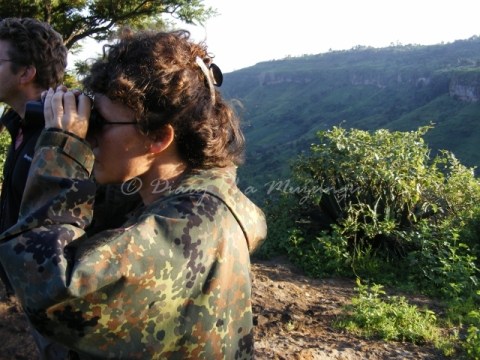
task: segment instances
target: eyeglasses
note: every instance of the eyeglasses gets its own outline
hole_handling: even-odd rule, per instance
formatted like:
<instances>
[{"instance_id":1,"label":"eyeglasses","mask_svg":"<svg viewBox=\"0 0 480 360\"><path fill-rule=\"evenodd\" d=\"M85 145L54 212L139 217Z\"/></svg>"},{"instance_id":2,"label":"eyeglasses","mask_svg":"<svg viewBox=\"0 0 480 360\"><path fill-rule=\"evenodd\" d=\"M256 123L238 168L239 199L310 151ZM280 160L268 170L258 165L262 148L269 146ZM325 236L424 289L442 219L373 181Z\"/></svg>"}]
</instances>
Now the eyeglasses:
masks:
<instances>
[{"instance_id":1,"label":"eyeglasses","mask_svg":"<svg viewBox=\"0 0 480 360\"><path fill-rule=\"evenodd\" d=\"M98 133L102 131L104 126L109 125L138 125L138 122L134 121L126 122L111 121L107 121L99 112L94 106L95 98L94 94L87 92L82 93L90 99L91 106L91 112L89 120L88 134Z\"/></svg>"},{"instance_id":2,"label":"eyeglasses","mask_svg":"<svg viewBox=\"0 0 480 360\"><path fill-rule=\"evenodd\" d=\"M93 133L102 131L103 127L107 125L135 125L139 124L136 121L126 122L108 121L100 115L100 113L94 108L93 108L90 115L88 132Z\"/></svg>"}]
</instances>

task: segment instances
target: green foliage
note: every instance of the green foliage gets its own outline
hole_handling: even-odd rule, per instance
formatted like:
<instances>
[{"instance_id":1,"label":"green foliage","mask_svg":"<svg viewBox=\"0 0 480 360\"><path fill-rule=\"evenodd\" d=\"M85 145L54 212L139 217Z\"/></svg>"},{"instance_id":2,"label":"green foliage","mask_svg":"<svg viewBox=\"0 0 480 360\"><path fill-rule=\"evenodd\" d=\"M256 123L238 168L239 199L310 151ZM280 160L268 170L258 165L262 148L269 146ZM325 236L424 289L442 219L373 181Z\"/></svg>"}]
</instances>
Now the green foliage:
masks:
<instances>
[{"instance_id":1,"label":"green foliage","mask_svg":"<svg viewBox=\"0 0 480 360\"><path fill-rule=\"evenodd\" d=\"M114 32L120 27L127 26L134 28L164 28L166 23L163 15L168 15L190 24L203 22L216 13L213 9L205 7L202 0L164 0L160 1L148 0L118 0L114 1L108 0L101 0L89 1L83 0L55 1L7 0L0 2L0 17L32 17L49 23L62 35L67 48L73 48L81 40L87 37L91 37L98 41L109 39Z\"/></svg>"},{"instance_id":2,"label":"green foliage","mask_svg":"<svg viewBox=\"0 0 480 360\"><path fill-rule=\"evenodd\" d=\"M367 338L380 338L385 340L406 341L418 344L431 343L440 346L441 342L441 331L437 324L437 320L435 314L429 310L420 310L416 305L410 305L404 297L392 296L387 296L381 285L372 285L371 287L362 284L358 277L356 290L359 294L352 299L352 303L345 308L344 314L336 323L337 327L346 329Z\"/></svg>"},{"instance_id":3,"label":"green foliage","mask_svg":"<svg viewBox=\"0 0 480 360\"><path fill-rule=\"evenodd\" d=\"M475 311L471 311L468 317L467 335L464 344L464 348L469 357L469 358L477 360L480 359L480 311L476 310Z\"/></svg>"},{"instance_id":4,"label":"green foliage","mask_svg":"<svg viewBox=\"0 0 480 360\"><path fill-rule=\"evenodd\" d=\"M267 238L259 249L255 252L254 256L261 258L270 258L280 254L285 254L289 247L288 240L290 236L290 233L294 227L295 212L295 208L291 198L281 194L277 197L273 197L267 202L263 208L267 220L268 228Z\"/></svg>"},{"instance_id":5,"label":"green foliage","mask_svg":"<svg viewBox=\"0 0 480 360\"><path fill-rule=\"evenodd\" d=\"M450 225L447 221L438 226L432 226L422 222L422 230L415 234L421 247L417 250L411 252L408 257L408 267L411 281L428 293L456 302L461 302L475 292L479 285L478 280L479 270L476 263L477 259L477 251L473 251L471 246L460 240L459 230L458 226Z\"/></svg>"},{"instance_id":6,"label":"green foliage","mask_svg":"<svg viewBox=\"0 0 480 360\"><path fill-rule=\"evenodd\" d=\"M78 79L79 78L77 78L71 74L67 73L65 73L63 83L68 88L74 88L78 89L82 88L82 86Z\"/></svg>"},{"instance_id":7,"label":"green foliage","mask_svg":"<svg viewBox=\"0 0 480 360\"><path fill-rule=\"evenodd\" d=\"M312 155L300 158L294 167L294 175L299 183L304 186L321 186L323 191L310 201L317 209L329 214L332 223L340 223L343 228L343 234L348 238L360 233L367 237L372 238L378 235L394 235L395 229L409 226L428 212L435 211L434 204L425 196L421 196L429 185L426 174L431 170L428 164L428 150L424 144L422 137L428 128L422 128L415 132L390 132L386 130L377 130L373 135L368 132L354 129L349 131L336 126L331 130L318 133L319 143L311 146Z\"/></svg>"},{"instance_id":8,"label":"green foliage","mask_svg":"<svg viewBox=\"0 0 480 360\"><path fill-rule=\"evenodd\" d=\"M7 153L7 150L11 140L7 130L6 129L2 129L4 130L0 132L0 169L3 169ZM3 171L0 171L0 185L3 181Z\"/></svg>"},{"instance_id":9,"label":"green foliage","mask_svg":"<svg viewBox=\"0 0 480 360\"><path fill-rule=\"evenodd\" d=\"M311 275L320 276L327 274L356 275L391 284L415 285L427 293L457 302L468 299L478 287L479 270L478 265L480 184L470 169L464 166L449 152L441 151L432 159L423 137L431 127L421 127L416 131L404 132L349 130L339 127L318 133L318 143L313 144L311 154L300 157L293 167L295 186L303 191L289 194L293 208L288 217L294 217L294 226L283 232L288 234L288 244L284 246L291 259Z\"/></svg>"},{"instance_id":10,"label":"green foliage","mask_svg":"<svg viewBox=\"0 0 480 360\"><path fill-rule=\"evenodd\" d=\"M315 241L308 241L300 229L296 228L295 230L291 231L288 239L289 243L286 247L286 252L289 256L291 260L300 266L306 274L315 277L322 276L326 274L351 275L351 268L352 258L348 251L348 245L346 238L334 231L330 233L323 231L316 237Z\"/></svg>"}]
</instances>

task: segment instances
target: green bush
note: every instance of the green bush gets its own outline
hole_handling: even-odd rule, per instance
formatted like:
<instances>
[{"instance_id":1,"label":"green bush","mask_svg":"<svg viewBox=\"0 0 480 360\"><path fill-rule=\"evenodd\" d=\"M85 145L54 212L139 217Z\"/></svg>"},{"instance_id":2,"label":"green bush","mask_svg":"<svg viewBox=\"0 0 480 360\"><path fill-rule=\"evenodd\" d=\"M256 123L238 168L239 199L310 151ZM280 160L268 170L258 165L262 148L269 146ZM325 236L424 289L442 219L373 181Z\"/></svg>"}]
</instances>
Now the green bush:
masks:
<instances>
[{"instance_id":1,"label":"green bush","mask_svg":"<svg viewBox=\"0 0 480 360\"><path fill-rule=\"evenodd\" d=\"M318 143L312 145L310 154L299 158L292 168L297 188L317 190L290 194L296 207L294 229L289 232L289 242L286 249L293 260L313 275L353 273L358 276L389 282L411 281L421 285L423 290L443 289L441 295L447 298L468 297L477 288L478 266L478 227L480 196L480 183L474 176L473 170L461 165L452 153L440 151L433 159L423 137L431 127L422 127L412 132L394 132L379 130L373 132L335 127L331 130L318 133Z\"/></svg>"}]
</instances>

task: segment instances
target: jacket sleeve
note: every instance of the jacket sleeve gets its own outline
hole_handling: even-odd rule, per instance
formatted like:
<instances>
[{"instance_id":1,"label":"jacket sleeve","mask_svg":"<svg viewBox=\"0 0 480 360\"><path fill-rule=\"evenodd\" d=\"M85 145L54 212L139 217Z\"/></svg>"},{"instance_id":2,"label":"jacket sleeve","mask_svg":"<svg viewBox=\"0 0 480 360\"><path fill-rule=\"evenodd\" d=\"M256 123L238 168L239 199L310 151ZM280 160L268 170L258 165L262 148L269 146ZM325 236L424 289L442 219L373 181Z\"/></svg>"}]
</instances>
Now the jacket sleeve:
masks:
<instances>
[{"instance_id":1,"label":"jacket sleeve","mask_svg":"<svg viewBox=\"0 0 480 360\"><path fill-rule=\"evenodd\" d=\"M95 190L95 185L90 179L90 172L93 166L93 154L88 144L67 133L55 129L43 130L37 144L35 154L30 170L20 210L19 222L0 236L0 259L14 288L17 295L25 309L45 308L69 295L66 286L69 280L69 265L63 250L67 245L84 235L84 229L91 221Z\"/></svg>"}]
</instances>

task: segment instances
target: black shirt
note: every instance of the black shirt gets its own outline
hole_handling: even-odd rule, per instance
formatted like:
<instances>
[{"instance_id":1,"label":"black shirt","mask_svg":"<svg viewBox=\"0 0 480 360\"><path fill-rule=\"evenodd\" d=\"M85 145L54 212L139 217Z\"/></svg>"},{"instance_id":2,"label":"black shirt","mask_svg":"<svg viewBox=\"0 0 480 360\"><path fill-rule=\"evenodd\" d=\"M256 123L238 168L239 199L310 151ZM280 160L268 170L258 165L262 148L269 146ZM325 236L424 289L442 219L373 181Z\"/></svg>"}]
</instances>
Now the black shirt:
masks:
<instances>
[{"instance_id":1,"label":"black shirt","mask_svg":"<svg viewBox=\"0 0 480 360\"><path fill-rule=\"evenodd\" d=\"M0 234L17 222L21 202L28 174L33 157L36 143L39 136L44 126L44 122L39 120L27 121L22 120L18 114L12 110L8 110L0 120L9 132L12 140L8 150L3 172L3 181L0 202ZM20 130L22 135L21 141L17 140ZM16 141L18 142L16 147Z\"/></svg>"}]
</instances>

